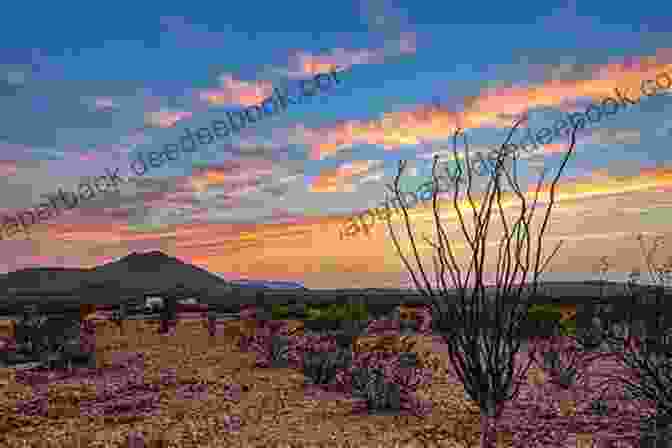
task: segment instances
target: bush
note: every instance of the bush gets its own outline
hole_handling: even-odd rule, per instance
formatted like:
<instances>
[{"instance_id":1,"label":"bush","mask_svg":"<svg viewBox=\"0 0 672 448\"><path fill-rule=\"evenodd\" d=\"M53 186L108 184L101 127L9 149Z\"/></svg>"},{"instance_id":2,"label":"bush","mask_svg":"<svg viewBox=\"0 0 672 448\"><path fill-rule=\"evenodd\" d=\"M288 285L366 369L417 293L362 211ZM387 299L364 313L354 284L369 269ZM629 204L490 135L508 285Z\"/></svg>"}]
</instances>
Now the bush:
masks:
<instances>
[{"instance_id":1,"label":"bush","mask_svg":"<svg viewBox=\"0 0 672 448\"><path fill-rule=\"evenodd\" d=\"M642 417L640 424L640 429L641 433L640 438L640 447L647 448L669 447L672 434L672 422L669 416L662 415L660 416L648 417Z\"/></svg>"},{"instance_id":2,"label":"bush","mask_svg":"<svg viewBox=\"0 0 672 448\"><path fill-rule=\"evenodd\" d=\"M385 382L385 378L383 370L379 368L356 368L351 371L352 379L352 393L354 396L364 398L368 409L373 411L388 410L401 410L401 391L399 385L392 383Z\"/></svg>"},{"instance_id":3,"label":"bush","mask_svg":"<svg viewBox=\"0 0 672 448\"><path fill-rule=\"evenodd\" d=\"M303 373L312 384L318 384L322 385L331 384L335 379L339 369L344 369L348 367L352 360L352 353L351 349L340 347L327 351L308 351L303 353Z\"/></svg>"},{"instance_id":4,"label":"bush","mask_svg":"<svg viewBox=\"0 0 672 448\"><path fill-rule=\"evenodd\" d=\"M369 318L365 304L352 304L340 305L332 304L328 306L311 306L306 309L306 318L304 321L304 327L315 332L332 332L340 330L344 330L353 337L359 335L366 328Z\"/></svg>"},{"instance_id":5,"label":"bush","mask_svg":"<svg viewBox=\"0 0 672 448\"><path fill-rule=\"evenodd\" d=\"M296 350L294 347L295 340L289 334L289 327L286 322L271 320L266 320L262 321L258 321L257 328L252 336L242 335L237 343L242 352L252 350L257 353L256 367L285 367L293 363L298 362Z\"/></svg>"},{"instance_id":6,"label":"bush","mask_svg":"<svg viewBox=\"0 0 672 448\"><path fill-rule=\"evenodd\" d=\"M567 336L576 337L577 333L577 325L576 320L568 320L560 323L560 332L561 336Z\"/></svg>"},{"instance_id":7,"label":"bush","mask_svg":"<svg viewBox=\"0 0 672 448\"><path fill-rule=\"evenodd\" d=\"M417 353L352 352L352 336L348 333L288 336L286 323L273 321L257 321L256 336L241 338L243 348L254 350L257 354L257 367L269 367L281 359L292 367L300 369L311 384L324 385L336 385L339 389L365 399L367 410L396 410L407 409L418 415L425 415L429 410L429 404L416 399L414 392L419 388L430 384L432 376L431 369L418 368ZM254 315L254 310L246 310L246 316ZM379 328L374 321L372 327Z\"/></svg>"},{"instance_id":8,"label":"bush","mask_svg":"<svg viewBox=\"0 0 672 448\"><path fill-rule=\"evenodd\" d=\"M304 328L311 330L315 332L331 332L340 329L342 325L342 321L328 318L314 318L304 321Z\"/></svg>"},{"instance_id":9,"label":"bush","mask_svg":"<svg viewBox=\"0 0 672 448\"><path fill-rule=\"evenodd\" d=\"M288 318L290 314L288 305L278 305L274 304L273 306L272 304L272 319L277 320L287 319Z\"/></svg>"},{"instance_id":10,"label":"bush","mask_svg":"<svg viewBox=\"0 0 672 448\"><path fill-rule=\"evenodd\" d=\"M562 313L551 305L534 305L529 308L526 322L524 323L526 336L552 336L558 333L562 334L563 330Z\"/></svg>"},{"instance_id":11,"label":"bush","mask_svg":"<svg viewBox=\"0 0 672 448\"><path fill-rule=\"evenodd\" d=\"M601 398L592 401L591 404L590 409L593 414L604 417L609 415L609 407L607 401Z\"/></svg>"},{"instance_id":12,"label":"bush","mask_svg":"<svg viewBox=\"0 0 672 448\"><path fill-rule=\"evenodd\" d=\"M351 392L353 396L365 398L367 409L371 411L384 410L397 410L406 409L418 415L425 415L430 411L429 402L424 402L417 399L414 394L417 389L431 384L432 374L431 370L413 367L413 357L406 354L378 352L360 352L355 354L350 368L341 371L337 374L336 381Z\"/></svg>"},{"instance_id":13,"label":"bush","mask_svg":"<svg viewBox=\"0 0 672 448\"><path fill-rule=\"evenodd\" d=\"M307 308L308 320L319 320L319 319L340 321L347 320L367 320L369 315L365 304L356 303L354 304L345 304L341 305L337 304L331 304L327 307L313 306Z\"/></svg>"}]
</instances>

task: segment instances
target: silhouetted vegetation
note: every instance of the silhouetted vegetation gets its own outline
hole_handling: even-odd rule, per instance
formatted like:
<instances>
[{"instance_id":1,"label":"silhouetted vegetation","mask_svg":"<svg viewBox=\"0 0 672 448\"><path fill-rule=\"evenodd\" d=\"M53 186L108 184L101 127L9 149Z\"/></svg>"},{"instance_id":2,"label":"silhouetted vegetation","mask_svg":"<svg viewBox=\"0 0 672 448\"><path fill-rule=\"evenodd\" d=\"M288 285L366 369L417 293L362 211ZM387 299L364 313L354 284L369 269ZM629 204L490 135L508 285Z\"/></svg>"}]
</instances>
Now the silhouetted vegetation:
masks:
<instances>
[{"instance_id":1,"label":"silhouetted vegetation","mask_svg":"<svg viewBox=\"0 0 672 448\"><path fill-rule=\"evenodd\" d=\"M453 194L452 207L457 215L460 229L472 258L467 269L457 262L452 246L456 243L448 235L439 215L437 165L439 158L435 155L432 173L433 180L432 205L435 230L433 240L423 233L422 239L434 252L432 258L435 278L434 287L429 279L417 245L419 239L412 228L407 206L399 187L399 181L406 165L406 161L401 161L393 185L388 185L389 190L399 203L408 241L417 269L410 264L391 225L389 213L387 217L388 230L396 250L418 291L432 301L434 330L440 334L447 346L450 360L470 399L477 403L481 410L481 448L495 448L496 425L505 402L514 398L530 364L516 371L516 356L523 340L521 331L527 318L531 302L523 298L528 271L532 274L530 297L536 296L540 276L560 245L542 262L542 242L555 201L555 190L561 174L575 146L577 125L571 132L569 149L562 159L560 167L548 190L549 195L532 258L531 225L546 170L542 172L534 193L534 201L528 209L528 200L520 187L516 172L517 148L508 143L512 135L525 117L514 124L506 140L499 150L490 153L489 180L477 207L472 193L473 181L467 136L458 128L453 137L453 160L457 161L457 175L453 180ZM503 228L503 235L499 241L493 294L486 289L485 263L487 258L486 243L491 218L495 209ZM512 224L507 220L502 203L502 180L505 176L515 199L520 201L520 214ZM469 232L465 223L462 200L458 200L465 170L467 174L466 189L464 199L473 214L473 232ZM465 152L462 158L457 151L457 138L461 135L464 141ZM512 155L513 175L506 169L505 163ZM461 166L465 160L466 170Z\"/></svg>"}]
</instances>

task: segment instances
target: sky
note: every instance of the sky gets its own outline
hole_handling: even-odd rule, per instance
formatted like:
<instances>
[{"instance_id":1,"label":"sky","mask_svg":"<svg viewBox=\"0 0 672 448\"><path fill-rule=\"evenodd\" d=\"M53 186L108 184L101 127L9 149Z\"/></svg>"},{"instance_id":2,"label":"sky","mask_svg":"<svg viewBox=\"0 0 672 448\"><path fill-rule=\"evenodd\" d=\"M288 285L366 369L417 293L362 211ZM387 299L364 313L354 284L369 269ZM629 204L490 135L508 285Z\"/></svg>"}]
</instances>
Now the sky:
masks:
<instances>
[{"instance_id":1,"label":"sky","mask_svg":"<svg viewBox=\"0 0 672 448\"><path fill-rule=\"evenodd\" d=\"M62 188L68 191L114 169L126 180L117 191L100 192L77 207L0 240L0 272L43 266L93 267L139 251L159 250L229 279L263 279L301 282L308 288L413 287L383 222L350 238L341 237L348 220L383 201L401 160L409 160L401 188L411 190L430 179L432 156L450 161L455 127L464 128L472 152L483 153L503 143L515 119L526 113L528 119L511 141L520 141L527 127L535 132L610 96L619 88L636 101L578 131L576 145L559 182L557 200L546 234L545 255L562 239L564 243L548 267L548 280L594 278L602 257L607 257L616 280L634 268L644 269L637 233L650 244L657 237L664 242L657 254L664 263L672 243L667 224L672 213L671 106L669 85L650 96L641 95L641 82L672 71L671 32L665 31L672 4L641 8L601 1L577 3L557 1L488 5L466 2L345 1L320 5L299 0L290 3L120 2L75 4L66 9L55 3L36 8L18 1L4 7L0 29L5 44L0 51L0 216L9 217L36 206ZM195 131L272 95L275 89L294 86L338 66L340 83L245 128L239 134L222 138L138 176L131 169L132 160L177 141L187 128ZM543 168L556 173L569 139L563 136L520 159L521 187L530 192ZM461 261L470 261L449 195L440 195L441 216ZM420 204L409 211L417 235L433 232L432 209ZM499 231L495 225L488 240L488 266L493 270ZM422 242L419 248L427 267L432 268L431 246ZM391 224L403 238L403 222L393 216Z\"/></svg>"}]
</instances>

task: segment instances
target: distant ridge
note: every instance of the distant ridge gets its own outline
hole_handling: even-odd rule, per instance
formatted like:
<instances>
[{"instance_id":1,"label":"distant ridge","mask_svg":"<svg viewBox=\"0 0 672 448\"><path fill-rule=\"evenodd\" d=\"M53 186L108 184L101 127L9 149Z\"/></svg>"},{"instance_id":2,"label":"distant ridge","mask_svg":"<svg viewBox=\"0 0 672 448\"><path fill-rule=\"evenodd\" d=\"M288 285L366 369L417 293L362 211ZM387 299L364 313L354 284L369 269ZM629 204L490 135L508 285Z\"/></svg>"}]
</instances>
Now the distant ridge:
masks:
<instances>
[{"instance_id":1,"label":"distant ridge","mask_svg":"<svg viewBox=\"0 0 672 448\"><path fill-rule=\"evenodd\" d=\"M31 268L0 275L0 296L12 297L31 296L67 296L84 298L92 303L105 303L118 301L121 296L179 289L189 291L205 291L208 295L229 294L232 289L225 280L203 269L167 255L160 251L152 251L143 253L134 252L115 261L89 269L55 268Z\"/></svg>"},{"instance_id":2,"label":"distant ridge","mask_svg":"<svg viewBox=\"0 0 672 448\"><path fill-rule=\"evenodd\" d=\"M299 282L281 281L254 280L246 279L238 279L236 280L230 280L229 283L231 286L238 287L250 287L254 288L277 289L299 289L306 290L305 286Z\"/></svg>"},{"instance_id":3,"label":"distant ridge","mask_svg":"<svg viewBox=\"0 0 672 448\"><path fill-rule=\"evenodd\" d=\"M221 304L252 303L257 300L259 291L264 291L264 300L269 303L276 301L304 301L327 302L334 300L340 301L364 296L369 303L399 303L406 300L431 303L430 299L411 289L367 288L307 289L301 282L245 279L227 280L219 274L213 273L159 251L133 252L116 260L90 269L51 267L28 268L0 275L0 302L52 302L56 304L71 302L106 304L113 304L147 295L160 295L165 292L178 292L183 298L198 297L205 302ZM540 282L538 292L558 302L580 302L599 298L602 292L606 298L624 297L627 293L625 283L608 281L603 285L595 281L551 281ZM452 298L457 291L453 290L449 294ZM672 289L666 289L666 296L671 293ZM489 294L494 291L488 287Z\"/></svg>"},{"instance_id":4,"label":"distant ridge","mask_svg":"<svg viewBox=\"0 0 672 448\"><path fill-rule=\"evenodd\" d=\"M158 291L179 288L198 290L230 290L226 281L206 270L167 255L160 251L152 251L143 253L134 252L116 261L99 266L92 269L90 278L85 279L89 282L86 286L100 284L123 290L147 290Z\"/></svg>"}]
</instances>

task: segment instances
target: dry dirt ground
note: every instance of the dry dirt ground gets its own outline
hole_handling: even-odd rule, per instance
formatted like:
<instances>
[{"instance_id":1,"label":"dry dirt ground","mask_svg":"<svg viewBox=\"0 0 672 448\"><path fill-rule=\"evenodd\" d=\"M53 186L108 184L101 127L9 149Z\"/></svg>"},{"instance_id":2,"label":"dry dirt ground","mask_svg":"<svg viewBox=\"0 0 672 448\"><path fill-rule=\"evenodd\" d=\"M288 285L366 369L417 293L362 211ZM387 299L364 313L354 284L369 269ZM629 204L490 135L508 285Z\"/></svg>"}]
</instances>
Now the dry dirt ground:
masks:
<instances>
[{"instance_id":1,"label":"dry dirt ground","mask_svg":"<svg viewBox=\"0 0 672 448\"><path fill-rule=\"evenodd\" d=\"M125 321L124 335L110 323L97 328L98 362L106 366L115 354L141 351L145 356L145 380L159 383L159 369L176 368L178 382L199 380L208 384L208 393L204 399L186 400L176 397L176 386L164 386L159 410L156 415L137 419L94 419L79 415L78 400L93 392L85 387L50 387L50 416L46 418L29 418L18 416L12 409L21 398L29 398L32 394L30 388L15 383L9 371L5 371L0 386L0 447L48 446L53 447L126 447L129 430L141 431L149 446L192 447L358 447L478 447L478 409L466 401L462 385L447 383L445 374L435 375L431 389L423 395L433 402L432 414L425 418L394 415L364 416L348 415L352 403L343 395L323 393L304 388L302 374L290 369L254 369L255 354L236 351L232 336L222 333L210 338L201 320L181 321L173 335L156 335L156 324L139 321ZM238 402L224 399L226 385L234 383L244 387ZM227 432L224 427L227 416L238 416L242 424L238 432ZM431 340L421 340L417 350L435 350Z\"/></svg>"}]
</instances>

